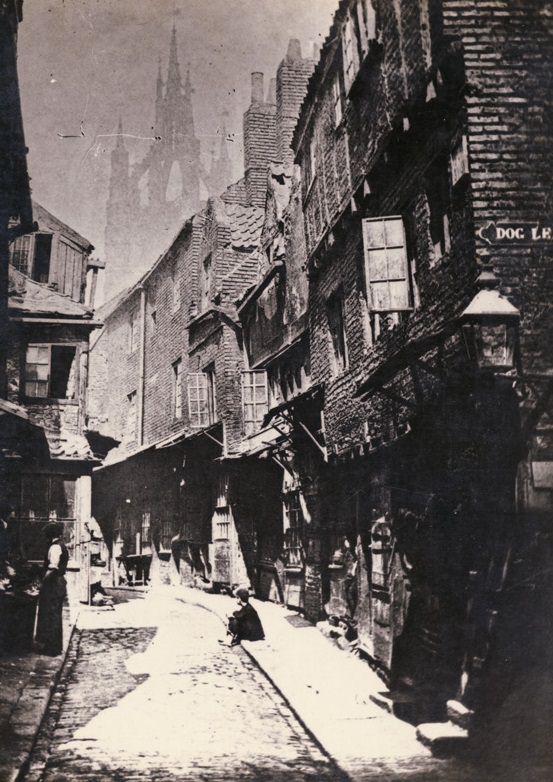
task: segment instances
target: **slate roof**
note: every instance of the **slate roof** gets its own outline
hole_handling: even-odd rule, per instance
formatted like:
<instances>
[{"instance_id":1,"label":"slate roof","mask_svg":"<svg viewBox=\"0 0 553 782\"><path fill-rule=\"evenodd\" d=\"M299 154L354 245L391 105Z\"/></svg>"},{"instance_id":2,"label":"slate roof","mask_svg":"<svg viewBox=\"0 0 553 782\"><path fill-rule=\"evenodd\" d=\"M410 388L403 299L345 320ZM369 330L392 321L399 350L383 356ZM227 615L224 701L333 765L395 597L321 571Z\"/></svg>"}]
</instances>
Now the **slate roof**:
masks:
<instances>
[{"instance_id":1,"label":"slate roof","mask_svg":"<svg viewBox=\"0 0 553 782\"><path fill-rule=\"evenodd\" d=\"M250 250L258 247L260 241L264 218L264 209L253 206L246 206L234 203L225 203L225 209L231 233L231 242L234 249L241 250Z\"/></svg>"},{"instance_id":2,"label":"slate roof","mask_svg":"<svg viewBox=\"0 0 553 782\"><path fill-rule=\"evenodd\" d=\"M90 320L93 315L93 310L89 307L74 301L67 295L54 290L47 285L36 282L9 265L9 315L26 315L32 317L37 317L41 316Z\"/></svg>"}]
</instances>

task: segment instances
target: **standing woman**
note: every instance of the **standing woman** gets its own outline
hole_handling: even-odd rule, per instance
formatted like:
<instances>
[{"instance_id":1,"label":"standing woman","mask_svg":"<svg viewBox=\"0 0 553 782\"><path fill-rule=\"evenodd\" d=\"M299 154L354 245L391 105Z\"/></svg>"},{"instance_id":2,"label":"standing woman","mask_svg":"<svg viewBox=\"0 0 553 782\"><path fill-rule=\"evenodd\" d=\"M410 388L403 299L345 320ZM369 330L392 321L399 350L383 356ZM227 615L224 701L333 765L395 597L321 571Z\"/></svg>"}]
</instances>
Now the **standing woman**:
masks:
<instances>
[{"instance_id":1,"label":"standing woman","mask_svg":"<svg viewBox=\"0 0 553 782\"><path fill-rule=\"evenodd\" d=\"M47 554L45 560L45 572L39 595L36 640L37 649L40 653L51 656L61 655L63 642L62 617L62 610L66 592L66 585L65 574L69 558L68 551L62 539L63 527L62 523L51 523L46 526L44 533L48 542Z\"/></svg>"}]
</instances>

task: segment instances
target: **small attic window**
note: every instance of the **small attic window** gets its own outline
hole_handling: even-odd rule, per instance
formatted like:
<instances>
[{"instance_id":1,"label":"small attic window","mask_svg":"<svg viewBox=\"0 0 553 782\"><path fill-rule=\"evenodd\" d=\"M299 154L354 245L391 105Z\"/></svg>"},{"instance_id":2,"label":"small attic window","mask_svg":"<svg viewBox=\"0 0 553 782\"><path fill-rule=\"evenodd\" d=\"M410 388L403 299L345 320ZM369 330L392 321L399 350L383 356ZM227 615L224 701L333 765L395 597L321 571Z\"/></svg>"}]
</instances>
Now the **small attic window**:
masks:
<instances>
[{"instance_id":1,"label":"small attic window","mask_svg":"<svg viewBox=\"0 0 553 782\"><path fill-rule=\"evenodd\" d=\"M34 260L32 272L32 278L36 281L42 283L48 283L49 281L52 244L52 234L35 234L35 239Z\"/></svg>"}]
</instances>

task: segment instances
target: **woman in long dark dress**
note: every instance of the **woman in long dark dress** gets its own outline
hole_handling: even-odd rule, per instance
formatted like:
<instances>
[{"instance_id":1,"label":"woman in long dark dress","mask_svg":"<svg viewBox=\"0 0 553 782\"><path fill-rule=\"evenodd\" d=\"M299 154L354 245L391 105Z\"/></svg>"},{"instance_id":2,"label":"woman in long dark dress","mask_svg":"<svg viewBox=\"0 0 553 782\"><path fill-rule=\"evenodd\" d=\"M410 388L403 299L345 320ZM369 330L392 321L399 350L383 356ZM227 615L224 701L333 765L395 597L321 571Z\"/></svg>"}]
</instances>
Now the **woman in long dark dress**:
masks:
<instances>
[{"instance_id":1,"label":"woman in long dark dress","mask_svg":"<svg viewBox=\"0 0 553 782\"><path fill-rule=\"evenodd\" d=\"M63 525L58 523L51 523L45 529L45 533L48 543L48 548L45 560L45 572L39 595L36 640L36 646L38 651L43 654L53 656L61 654L63 645L62 611L66 593L66 585L65 574L69 558L68 551L62 539L63 531Z\"/></svg>"}]
</instances>

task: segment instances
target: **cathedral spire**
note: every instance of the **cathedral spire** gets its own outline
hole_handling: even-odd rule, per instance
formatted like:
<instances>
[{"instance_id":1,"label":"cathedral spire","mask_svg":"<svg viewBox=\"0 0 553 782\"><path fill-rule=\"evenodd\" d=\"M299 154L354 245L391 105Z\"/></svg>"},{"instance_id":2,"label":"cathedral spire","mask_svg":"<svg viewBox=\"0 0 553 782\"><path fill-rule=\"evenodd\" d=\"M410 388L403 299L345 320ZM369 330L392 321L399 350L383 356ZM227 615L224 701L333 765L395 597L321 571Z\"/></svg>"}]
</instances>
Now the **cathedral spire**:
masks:
<instances>
[{"instance_id":1,"label":"cathedral spire","mask_svg":"<svg viewBox=\"0 0 553 782\"><path fill-rule=\"evenodd\" d=\"M178 59L176 32L176 30L174 23L173 25L171 36L169 57L166 96L169 100L181 96L182 84L180 70Z\"/></svg>"}]
</instances>

